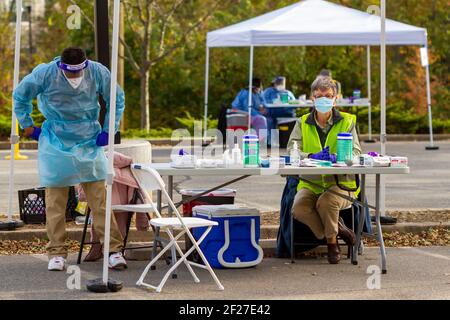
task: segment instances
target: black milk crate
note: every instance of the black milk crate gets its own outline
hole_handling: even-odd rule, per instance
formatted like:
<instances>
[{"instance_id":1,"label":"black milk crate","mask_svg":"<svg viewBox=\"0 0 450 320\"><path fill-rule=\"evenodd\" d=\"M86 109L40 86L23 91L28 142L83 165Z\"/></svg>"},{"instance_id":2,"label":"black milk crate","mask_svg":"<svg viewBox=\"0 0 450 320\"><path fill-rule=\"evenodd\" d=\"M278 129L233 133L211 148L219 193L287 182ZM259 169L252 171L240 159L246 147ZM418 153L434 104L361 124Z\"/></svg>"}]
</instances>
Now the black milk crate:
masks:
<instances>
[{"instance_id":1,"label":"black milk crate","mask_svg":"<svg viewBox=\"0 0 450 320\"><path fill-rule=\"evenodd\" d=\"M45 213L46 213L45 194L45 188L36 188L23 190L18 191L19 203L20 215L20 219L26 224L43 224L46 222L46 218ZM69 195L66 210L66 221L70 221L74 220L77 214L75 210L77 206L78 201L74 187L69 187Z\"/></svg>"}]
</instances>

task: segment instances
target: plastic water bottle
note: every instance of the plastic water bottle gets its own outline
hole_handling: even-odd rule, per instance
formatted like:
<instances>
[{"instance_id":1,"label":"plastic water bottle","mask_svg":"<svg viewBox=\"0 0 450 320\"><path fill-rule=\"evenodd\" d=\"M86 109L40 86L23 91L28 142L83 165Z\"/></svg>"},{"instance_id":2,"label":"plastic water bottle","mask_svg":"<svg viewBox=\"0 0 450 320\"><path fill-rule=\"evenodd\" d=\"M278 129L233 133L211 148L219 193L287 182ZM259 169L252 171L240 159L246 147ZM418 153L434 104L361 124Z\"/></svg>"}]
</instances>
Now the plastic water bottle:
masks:
<instances>
[{"instance_id":1,"label":"plastic water bottle","mask_svg":"<svg viewBox=\"0 0 450 320\"><path fill-rule=\"evenodd\" d=\"M290 151L290 162L292 166L299 166L300 158L300 152L298 148L298 144L297 141L294 141L292 149Z\"/></svg>"},{"instance_id":2,"label":"plastic water bottle","mask_svg":"<svg viewBox=\"0 0 450 320\"><path fill-rule=\"evenodd\" d=\"M238 143L235 143L235 145L231 152L231 165L237 167L242 166L242 154L240 149Z\"/></svg>"},{"instance_id":3,"label":"plastic water bottle","mask_svg":"<svg viewBox=\"0 0 450 320\"><path fill-rule=\"evenodd\" d=\"M243 137L243 144L244 162L244 166L247 167L259 167L260 162L259 155L259 140L257 136L255 135L247 135Z\"/></svg>"},{"instance_id":4,"label":"plastic water bottle","mask_svg":"<svg viewBox=\"0 0 450 320\"><path fill-rule=\"evenodd\" d=\"M340 163L344 163L348 160L352 160L353 159L352 155L353 149L353 137L351 133L339 133L337 139L337 162Z\"/></svg>"}]
</instances>

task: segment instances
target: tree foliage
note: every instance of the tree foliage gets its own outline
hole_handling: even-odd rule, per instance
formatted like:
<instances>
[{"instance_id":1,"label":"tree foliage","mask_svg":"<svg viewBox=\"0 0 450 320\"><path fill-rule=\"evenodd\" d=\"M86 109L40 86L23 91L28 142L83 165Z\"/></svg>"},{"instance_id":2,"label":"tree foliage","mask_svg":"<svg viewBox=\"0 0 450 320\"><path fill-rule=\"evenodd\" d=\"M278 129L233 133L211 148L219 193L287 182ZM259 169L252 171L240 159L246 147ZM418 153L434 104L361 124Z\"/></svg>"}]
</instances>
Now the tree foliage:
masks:
<instances>
[{"instance_id":1,"label":"tree foliage","mask_svg":"<svg viewBox=\"0 0 450 320\"><path fill-rule=\"evenodd\" d=\"M136 1L125 1L129 6L127 12L125 38L130 51L141 68L142 62L155 57L149 68L150 117L153 128L171 127L176 128L181 125L177 118L184 118L187 111L194 118L201 118L203 114L206 33L294 3L297 0L230 0L214 10L211 17L187 37L183 39L183 33L211 8L213 0L186 0L173 14L171 28L164 33L165 47L174 49L157 59L160 46L160 36L164 26L164 14L154 16L152 21L153 35L148 48L155 54L149 59L139 59L143 53L139 9L130 5ZM318 72L323 68L331 69L335 78L342 83L344 95L349 96L358 87L366 97L366 47L273 47L255 48L254 72L268 85L273 77L280 74L287 77L289 87L297 96L304 93L308 94L310 85ZM387 18L426 28L428 32L431 67L431 85L433 100L433 115L437 121L449 120L450 111L449 60L450 44L449 29L448 0L397 0L387 2ZM33 57L23 56L23 63L30 65L50 60L69 44L85 47L90 58L94 58L94 30L88 20L93 20L92 1L78 0L46 0L47 15L41 22L40 32L36 33L38 50ZM425 73L420 61L419 47L396 46L387 48L387 83L388 105L395 111L388 114L392 121L401 121L401 115L407 117L412 129L417 127L412 124L427 113ZM210 113L214 116L218 115L222 103L229 105L239 90L248 84L249 48L213 48L211 52L210 89ZM141 75L129 56L125 63L127 107L126 112L126 128L141 128ZM9 104L12 78L12 48L4 43L13 43L10 30L11 26L0 23L0 59L3 63L0 73L2 78L0 100L2 107ZM65 24L67 7L75 1L85 13L80 30L68 30ZM374 105L379 102L379 47L372 47L372 89ZM330 1L365 11L371 5L379 3L373 0L332 0ZM155 0L166 14L177 0Z\"/></svg>"}]
</instances>

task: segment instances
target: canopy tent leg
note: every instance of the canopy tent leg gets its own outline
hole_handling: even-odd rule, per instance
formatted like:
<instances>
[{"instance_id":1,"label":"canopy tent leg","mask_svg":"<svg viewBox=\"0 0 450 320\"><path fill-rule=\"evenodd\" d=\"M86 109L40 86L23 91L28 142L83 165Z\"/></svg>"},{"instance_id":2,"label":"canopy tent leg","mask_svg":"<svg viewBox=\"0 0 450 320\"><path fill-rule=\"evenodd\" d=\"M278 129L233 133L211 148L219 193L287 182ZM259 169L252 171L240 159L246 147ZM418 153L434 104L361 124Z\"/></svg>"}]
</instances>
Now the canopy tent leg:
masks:
<instances>
[{"instance_id":1,"label":"canopy tent leg","mask_svg":"<svg viewBox=\"0 0 450 320\"><path fill-rule=\"evenodd\" d=\"M381 0L381 43L380 47L381 53L381 63L380 88L381 86L380 105L381 112L380 116L381 120L380 129L381 155L386 155L386 142L387 138L386 131L386 0ZM380 192L380 211L382 216L386 215L385 214L385 180L382 176L380 182L381 183Z\"/></svg>"},{"instance_id":2,"label":"canopy tent leg","mask_svg":"<svg viewBox=\"0 0 450 320\"><path fill-rule=\"evenodd\" d=\"M368 109L368 139L363 142L370 143L374 143L375 141L372 137L372 98L371 77L371 47L367 45L367 89L369 102Z\"/></svg>"},{"instance_id":3,"label":"canopy tent leg","mask_svg":"<svg viewBox=\"0 0 450 320\"><path fill-rule=\"evenodd\" d=\"M206 143L207 134L208 108L208 104L209 84L209 69L210 53L210 49L207 45L206 49L206 53L205 72L205 90L204 111L204 143Z\"/></svg>"},{"instance_id":4,"label":"canopy tent leg","mask_svg":"<svg viewBox=\"0 0 450 320\"><path fill-rule=\"evenodd\" d=\"M254 51L254 46L250 46L250 56L249 75L249 85L248 104L248 131L250 134L251 128L251 110L252 100L253 74Z\"/></svg>"},{"instance_id":5,"label":"canopy tent leg","mask_svg":"<svg viewBox=\"0 0 450 320\"><path fill-rule=\"evenodd\" d=\"M426 67L425 65L426 74L426 78L427 100L428 116L429 124L429 132L430 144L424 148L427 150L439 150L439 146L434 145L433 132L432 116L431 101L430 77L429 66L429 64L427 60L426 63ZM427 57L428 55L428 44L426 43L425 47L427 51Z\"/></svg>"},{"instance_id":6,"label":"canopy tent leg","mask_svg":"<svg viewBox=\"0 0 450 320\"><path fill-rule=\"evenodd\" d=\"M103 246L103 275L102 279L97 279L89 281L87 286L88 290L100 292L119 291L122 287L122 282L108 279L108 271L110 243L111 212L112 206L112 187L114 176L114 170L113 166L114 160L114 135L110 131L108 145L108 164L106 184L106 201L105 224L105 230ZM115 130L115 122L117 85L118 63L119 34L120 22L120 0L114 0L113 19L112 50L111 75L110 96L109 128L114 132Z\"/></svg>"},{"instance_id":7,"label":"canopy tent leg","mask_svg":"<svg viewBox=\"0 0 450 320\"><path fill-rule=\"evenodd\" d=\"M6 221L7 230L13 230L17 227L23 224L19 221L15 221L12 219L13 213L13 200L14 184L15 154L16 146L19 142L17 119L14 110L14 104L12 107L11 132L10 141L11 145L10 152L10 166L9 179L8 202L7 223ZM14 70L13 81L13 90L15 90L19 83L20 61L21 36L22 14L22 0L16 0L16 19L15 42Z\"/></svg>"}]
</instances>

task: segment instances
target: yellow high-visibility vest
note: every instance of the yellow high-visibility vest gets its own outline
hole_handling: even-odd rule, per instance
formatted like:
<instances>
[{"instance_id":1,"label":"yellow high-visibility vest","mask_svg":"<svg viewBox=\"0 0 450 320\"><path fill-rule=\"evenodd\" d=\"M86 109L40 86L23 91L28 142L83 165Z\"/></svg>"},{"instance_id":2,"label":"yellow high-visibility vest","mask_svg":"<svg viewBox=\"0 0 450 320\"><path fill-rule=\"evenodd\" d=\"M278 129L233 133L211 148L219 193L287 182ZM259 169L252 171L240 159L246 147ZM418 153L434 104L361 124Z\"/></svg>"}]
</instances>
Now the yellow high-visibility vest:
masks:
<instances>
[{"instance_id":1,"label":"yellow high-visibility vest","mask_svg":"<svg viewBox=\"0 0 450 320\"><path fill-rule=\"evenodd\" d=\"M345 132L351 133L351 129L356 123L356 116L344 112L340 112L343 118L341 120L334 124L329 132L324 146L322 146L316 126L306 123L306 121L310 114L303 115L301 119L301 124L303 147L303 152L310 154L318 153L324 148L328 146L330 147L330 153L337 153L337 134ZM324 190L336 185L334 175L302 175L300 176L316 184L323 186L325 189L319 188L301 180L296 190L303 188L308 189L316 194L320 194L324 192ZM353 175L338 175L340 185L344 186L351 189L356 189L356 182Z\"/></svg>"}]
</instances>

